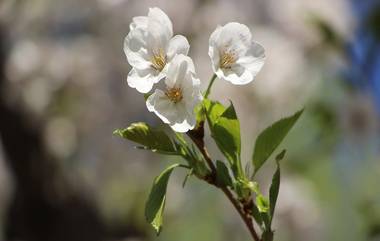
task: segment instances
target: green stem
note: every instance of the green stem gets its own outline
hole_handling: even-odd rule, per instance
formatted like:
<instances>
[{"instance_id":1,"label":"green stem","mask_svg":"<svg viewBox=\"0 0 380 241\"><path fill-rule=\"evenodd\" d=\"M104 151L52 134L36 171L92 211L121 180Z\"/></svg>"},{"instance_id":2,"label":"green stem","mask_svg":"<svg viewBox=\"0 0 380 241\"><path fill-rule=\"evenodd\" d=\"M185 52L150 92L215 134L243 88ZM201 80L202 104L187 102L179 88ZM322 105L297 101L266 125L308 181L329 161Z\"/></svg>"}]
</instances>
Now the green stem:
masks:
<instances>
[{"instance_id":1,"label":"green stem","mask_svg":"<svg viewBox=\"0 0 380 241\"><path fill-rule=\"evenodd\" d=\"M211 79L204 95L204 98L207 98L210 93L211 89L212 86L217 76L215 75L217 74L214 74Z\"/></svg>"}]
</instances>

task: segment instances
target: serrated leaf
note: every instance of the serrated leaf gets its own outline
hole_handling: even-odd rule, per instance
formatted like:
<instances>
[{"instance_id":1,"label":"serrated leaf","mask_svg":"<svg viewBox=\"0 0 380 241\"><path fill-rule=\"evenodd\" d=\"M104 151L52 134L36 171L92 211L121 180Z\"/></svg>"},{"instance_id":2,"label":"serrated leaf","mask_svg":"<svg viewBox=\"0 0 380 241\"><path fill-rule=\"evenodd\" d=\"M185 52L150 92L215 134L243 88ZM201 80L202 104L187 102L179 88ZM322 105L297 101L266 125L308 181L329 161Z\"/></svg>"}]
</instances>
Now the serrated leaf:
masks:
<instances>
[{"instance_id":1,"label":"serrated leaf","mask_svg":"<svg viewBox=\"0 0 380 241\"><path fill-rule=\"evenodd\" d=\"M175 147L173 143L165 132L151 127L148 124L141 122L131 124L128 128L122 129L118 129L113 132L114 135L117 135L144 146L144 149L147 149L161 153L168 154L176 154L177 152Z\"/></svg>"},{"instance_id":2,"label":"serrated leaf","mask_svg":"<svg viewBox=\"0 0 380 241\"><path fill-rule=\"evenodd\" d=\"M261 132L256 141L255 145L252 159L255 169L254 173L256 173L279 145L299 118L303 111L303 109L293 115L289 117L284 118L276 122L267 128L262 132Z\"/></svg>"},{"instance_id":3,"label":"serrated leaf","mask_svg":"<svg viewBox=\"0 0 380 241\"><path fill-rule=\"evenodd\" d=\"M234 108L232 103L222 114L215 122L211 131L212 132L212 136L216 143L219 149L228 160L235 177L240 177L240 178L244 176L240 160L241 147L240 130L240 125Z\"/></svg>"},{"instance_id":4,"label":"serrated leaf","mask_svg":"<svg viewBox=\"0 0 380 241\"><path fill-rule=\"evenodd\" d=\"M232 180L229 173L227 166L221 161L217 160L216 163L217 175L216 180L218 185L223 186L230 186L230 188L233 184Z\"/></svg>"},{"instance_id":5,"label":"serrated leaf","mask_svg":"<svg viewBox=\"0 0 380 241\"><path fill-rule=\"evenodd\" d=\"M180 166L180 164L175 164L170 166L166 169L158 176L155 179L145 206L145 215L146 219L153 227L156 231L158 236L162 228L163 218L163 212L165 207L166 195L166 191L169 178L174 168Z\"/></svg>"}]
</instances>

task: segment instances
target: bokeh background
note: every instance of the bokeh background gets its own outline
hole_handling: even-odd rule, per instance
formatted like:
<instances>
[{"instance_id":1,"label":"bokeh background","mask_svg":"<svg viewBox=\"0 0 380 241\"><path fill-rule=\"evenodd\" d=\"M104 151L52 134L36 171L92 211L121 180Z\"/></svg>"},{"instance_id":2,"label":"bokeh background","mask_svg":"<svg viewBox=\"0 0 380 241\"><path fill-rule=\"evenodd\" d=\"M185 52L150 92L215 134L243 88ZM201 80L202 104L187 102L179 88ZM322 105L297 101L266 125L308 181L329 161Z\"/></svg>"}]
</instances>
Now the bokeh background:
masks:
<instances>
[{"instance_id":1,"label":"bokeh background","mask_svg":"<svg viewBox=\"0 0 380 241\"><path fill-rule=\"evenodd\" d=\"M371 241L380 240L380 39L380 1L376 0L175 0L150 1L144 0L0 0L0 240L35 241L141 241L155 240L168 241L250 240L246 229L226 198L216 190L193 178L182 188L181 184L186 172L176 171L170 180L163 232L158 238L144 219L144 206L153 178L166 166L178 160L134 149L133 144L111 135L114 129L128 126L131 122L144 121L154 125L161 125L160 120L146 110L143 96L127 86L126 79L129 68L121 46L133 16L146 15L149 7L158 6L168 14L174 25L174 33L186 35L191 45L190 54L205 88L212 72L208 55L208 38L217 25L233 21L242 22L251 28L254 38L266 48L267 62L254 82L243 87L217 81L210 96L226 104L231 98L241 120L244 163L249 162L255 137L268 124L305 106L305 113L281 146L289 151L283 163L283 174L275 225L277 241ZM275 168L267 163L258 180L265 191ZM222 158L212 141L208 138L207 145L213 155Z\"/></svg>"}]
</instances>

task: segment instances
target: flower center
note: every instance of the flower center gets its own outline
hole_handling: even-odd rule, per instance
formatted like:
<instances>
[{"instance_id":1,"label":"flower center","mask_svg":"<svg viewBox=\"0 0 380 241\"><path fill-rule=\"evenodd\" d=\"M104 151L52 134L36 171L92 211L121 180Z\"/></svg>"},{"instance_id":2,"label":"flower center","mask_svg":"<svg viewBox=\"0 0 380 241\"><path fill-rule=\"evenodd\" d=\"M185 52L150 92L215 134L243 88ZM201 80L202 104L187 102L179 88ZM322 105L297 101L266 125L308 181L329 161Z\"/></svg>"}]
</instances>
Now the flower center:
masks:
<instances>
[{"instance_id":1,"label":"flower center","mask_svg":"<svg viewBox=\"0 0 380 241\"><path fill-rule=\"evenodd\" d=\"M162 71L166 64L166 56L163 50L161 49L157 50L159 51L153 51L153 56L151 60L151 61L153 68L159 71Z\"/></svg>"},{"instance_id":2,"label":"flower center","mask_svg":"<svg viewBox=\"0 0 380 241\"><path fill-rule=\"evenodd\" d=\"M181 88L178 88L174 87L172 88L168 88L166 92L165 93L165 94L172 102L176 103L182 100L183 98L183 96Z\"/></svg>"},{"instance_id":3,"label":"flower center","mask_svg":"<svg viewBox=\"0 0 380 241\"><path fill-rule=\"evenodd\" d=\"M236 59L235 53L230 51L223 52L220 59L220 67L226 69L230 69L234 63L235 63L237 58Z\"/></svg>"}]
</instances>

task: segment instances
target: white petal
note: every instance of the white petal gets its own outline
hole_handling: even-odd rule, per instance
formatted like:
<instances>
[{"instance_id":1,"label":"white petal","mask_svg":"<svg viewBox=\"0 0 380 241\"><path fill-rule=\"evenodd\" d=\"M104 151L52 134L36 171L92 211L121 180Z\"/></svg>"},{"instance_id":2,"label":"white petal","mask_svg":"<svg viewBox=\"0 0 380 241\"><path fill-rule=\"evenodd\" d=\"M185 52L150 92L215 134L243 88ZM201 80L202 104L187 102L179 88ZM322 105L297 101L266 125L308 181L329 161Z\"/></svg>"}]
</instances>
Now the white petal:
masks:
<instances>
[{"instance_id":1,"label":"white petal","mask_svg":"<svg viewBox=\"0 0 380 241\"><path fill-rule=\"evenodd\" d=\"M244 54L247 49L250 45L252 36L249 29L246 25L234 22L232 22L223 26L219 35L217 39L216 40L217 45L221 51L221 49L232 51L233 51L239 55Z\"/></svg>"},{"instance_id":2,"label":"white petal","mask_svg":"<svg viewBox=\"0 0 380 241\"><path fill-rule=\"evenodd\" d=\"M150 8L148 15L148 23L147 27L148 35L148 45L152 51L156 51L160 49L164 50L166 52L167 47L169 42L173 35L173 31L172 24L170 20L166 14L159 8Z\"/></svg>"},{"instance_id":3,"label":"white petal","mask_svg":"<svg viewBox=\"0 0 380 241\"><path fill-rule=\"evenodd\" d=\"M141 93L148 93L152 88L154 84L160 80L157 77L152 75L149 71L150 70L139 70L135 68L131 68L133 69L129 72L127 80L128 84L131 88L134 88Z\"/></svg>"},{"instance_id":4,"label":"white petal","mask_svg":"<svg viewBox=\"0 0 380 241\"><path fill-rule=\"evenodd\" d=\"M222 29L222 27L218 25L217 27L210 36L209 43L209 45L211 45L215 46L216 44Z\"/></svg>"},{"instance_id":5,"label":"white petal","mask_svg":"<svg viewBox=\"0 0 380 241\"><path fill-rule=\"evenodd\" d=\"M193 93L193 98L191 99L184 100L184 102L186 106L187 111L189 116L195 116L194 112L194 108L202 101L203 97L200 91L199 90L194 92Z\"/></svg>"},{"instance_id":6,"label":"white petal","mask_svg":"<svg viewBox=\"0 0 380 241\"><path fill-rule=\"evenodd\" d=\"M181 123L175 123L172 125L170 125L171 127L174 131L184 133L190 130L194 129L196 121L194 116L194 118L185 120Z\"/></svg>"},{"instance_id":7,"label":"white petal","mask_svg":"<svg viewBox=\"0 0 380 241\"><path fill-rule=\"evenodd\" d=\"M219 37L222 28L221 26L217 26L217 27L211 35L209 41L209 47L208 54L211 59L213 71L216 72L216 71L219 67L220 58L219 54L220 54L217 42L217 40Z\"/></svg>"},{"instance_id":8,"label":"white petal","mask_svg":"<svg viewBox=\"0 0 380 241\"><path fill-rule=\"evenodd\" d=\"M147 44L148 48L152 55L155 51L162 51L166 52L167 48L167 47L172 36L168 32L167 28L157 21L149 20L148 24L147 33Z\"/></svg>"},{"instance_id":9,"label":"white petal","mask_svg":"<svg viewBox=\"0 0 380 241\"><path fill-rule=\"evenodd\" d=\"M144 35L144 31L141 29L135 29L131 31L130 31L128 35L126 37L124 41L124 51L126 55L127 59L131 66L141 69L145 69L150 67L151 63L149 61L149 57L146 48L146 41Z\"/></svg>"},{"instance_id":10,"label":"white petal","mask_svg":"<svg viewBox=\"0 0 380 241\"><path fill-rule=\"evenodd\" d=\"M184 36L180 35L176 35L170 40L167 52L167 56L170 61L176 54L182 54L187 55L190 47L188 40Z\"/></svg>"},{"instance_id":11,"label":"white petal","mask_svg":"<svg viewBox=\"0 0 380 241\"><path fill-rule=\"evenodd\" d=\"M156 89L154 93L150 96L148 98L146 102L147 107L150 112L154 112L163 122L168 124L171 123L175 122L177 118L177 116L175 104L168 99L163 91Z\"/></svg>"},{"instance_id":12,"label":"white petal","mask_svg":"<svg viewBox=\"0 0 380 241\"><path fill-rule=\"evenodd\" d=\"M219 67L220 60L220 56L219 52L217 48L213 46L210 46L209 49L209 55L211 60L212 68L212 69L214 72L215 73Z\"/></svg>"},{"instance_id":13,"label":"white petal","mask_svg":"<svg viewBox=\"0 0 380 241\"><path fill-rule=\"evenodd\" d=\"M245 54L250 46L252 36L247 26L236 22L232 22L222 26L223 27L218 26L211 35L209 41L209 49L208 53L211 59L213 70L215 74L219 68L220 58L220 54L224 52L230 52L236 55L237 58Z\"/></svg>"},{"instance_id":14,"label":"white petal","mask_svg":"<svg viewBox=\"0 0 380 241\"><path fill-rule=\"evenodd\" d=\"M177 119L169 124L172 128L174 130L178 132L187 132L187 131L192 129L195 127L196 121L194 111L193 109L187 109L185 103L181 102L183 103L177 103L175 106L175 110L177 117Z\"/></svg>"},{"instance_id":15,"label":"white petal","mask_svg":"<svg viewBox=\"0 0 380 241\"><path fill-rule=\"evenodd\" d=\"M251 72L244 68L240 66L241 67L234 67L237 68L233 71L225 71L221 70L217 73L221 74L218 77L231 83L237 85L242 85L247 84L252 81L254 77ZM239 69L239 70L236 69L240 68Z\"/></svg>"},{"instance_id":16,"label":"white petal","mask_svg":"<svg viewBox=\"0 0 380 241\"><path fill-rule=\"evenodd\" d=\"M259 44L253 41L250 48L247 52L245 56L240 58L237 62L237 64L241 65L251 73L253 77L254 78L261 69L263 66L265 62L265 51L263 47Z\"/></svg>"},{"instance_id":17,"label":"white petal","mask_svg":"<svg viewBox=\"0 0 380 241\"><path fill-rule=\"evenodd\" d=\"M168 88L176 87L181 89L183 97L179 102L175 103L168 98L164 92L160 90L156 90L155 93L150 96L146 102L148 110L155 113L163 122L169 124L176 132L185 132L194 128L196 122L195 118L194 109L195 105L201 101L200 82L195 76L194 65L190 57L180 54L175 56L169 64L165 81Z\"/></svg>"},{"instance_id":18,"label":"white petal","mask_svg":"<svg viewBox=\"0 0 380 241\"><path fill-rule=\"evenodd\" d=\"M202 97L200 89L200 80L193 75L195 74L189 73L186 77L181 86L184 100L188 108L194 108L197 103L202 99ZM192 106L194 107L189 107Z\"/></svg>"},{"instance_id":19,"label":"white petal","mask_svg":"<svg viewBox=\"0 0 380 241\"><path fill-rule=\"evenodd\" d=\"M253 41L252 40L252 36L248 27L240 23L232 22L216 29L210 37L209 44L209 55L211 59L213 71L220 79L223 79L237 85L247 84L253 80L264 64L265 58L264 48L259 44ZM234 54L237 59L235 63L229 68L220 69L220 54L224 52L229 52Z\"/></svg>"},{"instance_id":20,"label":"white petal","mask_svg":"<svg viewBox=\"0 0 380 241\"><path fill-rule=\"evenodd\" d=\"M180 132L185 132L195 127L196 121L194 111L194 105L191 105L191 109L189 109L187 104L183 101L176 103L174 103L168 99L164 92L160 90L156 90L151 96L149 96L146 102L147 107L150 112L154 112L163 122L169 124L175 131Z\"/></svg>"},{"instance_id":21,"label":"white petal","mask_svg":"<svg viewBox=\"0 0 380 241\"><path fill-rule=\"evenodd\" d=\"M154 8L150 8L148 13L148 17L153 20L158 22L163 26L164 26L166 31L167 31L170 36L170 39L173 35L173 30L172 23L167 15L160 9L156 7Z\"/></svg>"},{"instance_id":22,"label":"white petal","mask_svg":"<svg viewBox=\"0 0 380 241\"><path fill-rule=\"evenodd\" d=\"M188 73L195 73L195 70L193 62L191 58L182 54L181 54L174 56L174 57L168 65L167 75L165 80L165 84L169 87L181 87L183 81Z\"/></svg>"},{"instance_id":23,"label":"white petal","mask_svg":"<svg viewBox=\"0 0 380 241\"><path fill-rule=\"evenodd\" d=\"M144 16L136 16L138 17L134 17L131 24L130 25L130 30L132 30L136 28L141 28L146 29L147 27L148 21L148 17Z\"/></svg>"}]
</instances>

